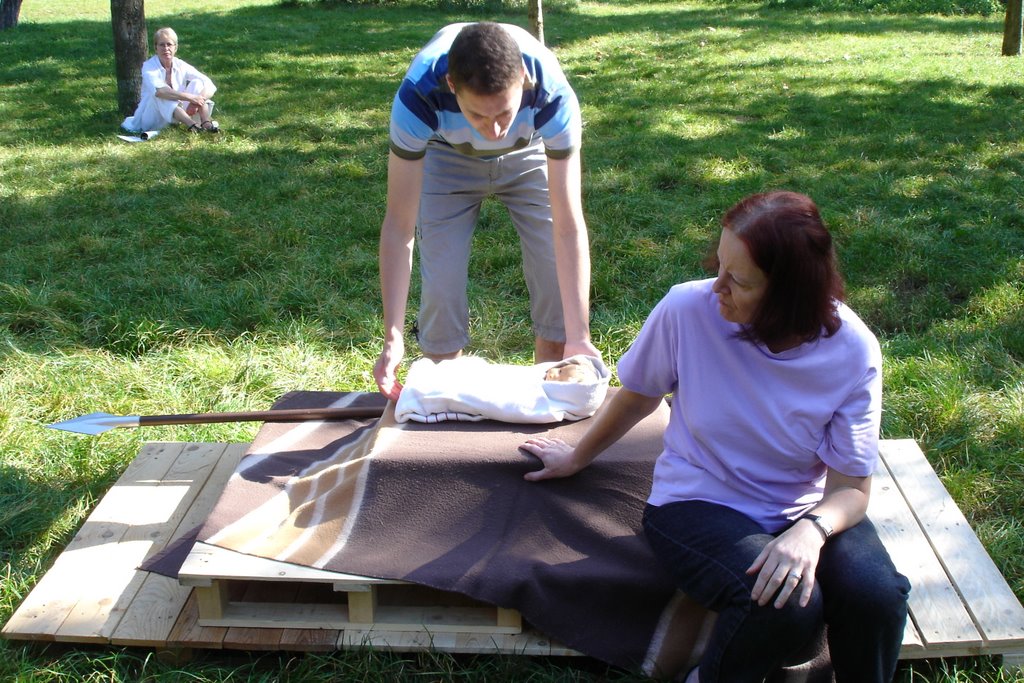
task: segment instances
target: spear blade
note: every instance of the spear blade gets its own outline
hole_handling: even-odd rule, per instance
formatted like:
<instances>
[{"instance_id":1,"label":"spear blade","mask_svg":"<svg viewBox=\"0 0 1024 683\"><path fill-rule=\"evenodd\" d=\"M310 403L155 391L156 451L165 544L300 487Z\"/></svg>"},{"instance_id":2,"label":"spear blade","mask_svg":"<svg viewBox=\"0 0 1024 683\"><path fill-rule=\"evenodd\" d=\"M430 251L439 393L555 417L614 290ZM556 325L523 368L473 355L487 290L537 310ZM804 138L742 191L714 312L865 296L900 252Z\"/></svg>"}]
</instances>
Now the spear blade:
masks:
<instances>
[{"instance_id":1,"label":"spear blade","mask_svg":"<svg viewBox=\"0 0 1024 683\"><path fill-rule=\"evenodd\" d=\"M120 427L132 427L139 426L139 416L119 416L103 412L95 412L75 418L47 425L50 428L90 435L97 435L112 429Z\"/></svg>"},{"instance_id":2,"label":"spear blade","mask_svg":"<svg viewBox=\"0 0 1024 683\"><path fill-rule=\"evenodd\" d=\"M50 428L90 435L97 435L115 428L166 425L204 424L249 421L276 422L296 422L316 420L362 419L380 417L383 413L384 405L376 406L358 406L323 408L269 410L258 411L139 416L119 416L101 412L93 413L46 426Z\"/></svg>"}]
</instances>

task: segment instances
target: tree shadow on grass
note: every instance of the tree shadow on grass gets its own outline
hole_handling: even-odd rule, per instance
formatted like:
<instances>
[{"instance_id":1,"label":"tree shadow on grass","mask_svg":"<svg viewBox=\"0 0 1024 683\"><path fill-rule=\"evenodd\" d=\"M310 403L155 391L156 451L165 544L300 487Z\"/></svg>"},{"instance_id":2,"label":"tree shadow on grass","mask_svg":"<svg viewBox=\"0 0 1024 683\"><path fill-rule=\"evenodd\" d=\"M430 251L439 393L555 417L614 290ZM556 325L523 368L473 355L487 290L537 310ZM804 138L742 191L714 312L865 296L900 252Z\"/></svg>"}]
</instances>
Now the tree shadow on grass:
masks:
<instances>
[{"instance_id":1,"label":"tree shadow on grass","mask_svg":"<svg viewBox=\"0 0 1024 683\"><path fill-rule=\"evenodd\" d=\"M0 128L7 182L0 217L9 228L0 238L5 283L0 324L24 338L138 354L161 329L200 329L229 336L305 318L324 321L344 344L373 344L379 310L375 253L384 200L387 119L393 92L415 50L454 16L414 9L328 5L320 7L260 7L210 15L150 16L150 26L173 24L182 40L181 55L216 78L225 136L194 138L172 129L145 146L117 143L110 28L104 21L26 25L0 42L0 81L20 107ZM723 70L720 55L827 35L870 36L892 31L947 35L992 30L993 21L793 13L749 7L673 10L649 3L615 16L556 16L547 25L548 42L559 51L588 115L584 149L586 205L593 233L595 318L635 325L672 283L695 276L722 211L746 193L774 187L797 189L815 196L836 233L857 308L880 333L924 332L931 323L958 316L970 299L1010 276L1021 251L1017 189L1021 161L985 151L1011 148L1022 132L1001 113L1019 108L1023 91L1012 84L990 88L949 78L858 77L827 66L843 56L729 58ZM503 282L477 284L481 296L502 296ZM634 34L649 36L654 46L614 42ZM515 244L510 233L501 233L486 249ZM52 187L37 186L40 167Z\"/></svg>"}]
</instances>

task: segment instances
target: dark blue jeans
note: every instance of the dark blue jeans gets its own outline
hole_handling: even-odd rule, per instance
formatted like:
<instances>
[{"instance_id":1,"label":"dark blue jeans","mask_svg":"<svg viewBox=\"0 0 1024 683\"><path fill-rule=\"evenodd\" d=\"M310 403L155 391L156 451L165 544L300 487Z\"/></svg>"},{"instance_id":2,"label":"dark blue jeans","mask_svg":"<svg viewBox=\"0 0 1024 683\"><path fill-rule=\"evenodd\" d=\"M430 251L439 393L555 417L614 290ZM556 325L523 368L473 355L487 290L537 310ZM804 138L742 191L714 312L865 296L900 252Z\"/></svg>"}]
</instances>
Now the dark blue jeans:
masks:
<instances>
[{"instance_id":1,"label":"dark blue jeans","mask_svg":"<svg viewBox=\"0 0 1024 683\"><path fill-rule=\"evenodd\" d=\"M794 594L783 608L757 605L750 597L756 577L745 573L765 545L775 537L750 518L727 507L700 501L687 501L647 507L643 518L646 536L655 554L687 595L719 614L700 664L700 683L731 683L760 682L781 666L797 663L827 625L828 643L837 683L889 683L894 675L907 615L908 580L896 570L869 519L829 539L823 547L816 572L816 585L809 605L800 607Z\"/></svg>"}]
</instances>

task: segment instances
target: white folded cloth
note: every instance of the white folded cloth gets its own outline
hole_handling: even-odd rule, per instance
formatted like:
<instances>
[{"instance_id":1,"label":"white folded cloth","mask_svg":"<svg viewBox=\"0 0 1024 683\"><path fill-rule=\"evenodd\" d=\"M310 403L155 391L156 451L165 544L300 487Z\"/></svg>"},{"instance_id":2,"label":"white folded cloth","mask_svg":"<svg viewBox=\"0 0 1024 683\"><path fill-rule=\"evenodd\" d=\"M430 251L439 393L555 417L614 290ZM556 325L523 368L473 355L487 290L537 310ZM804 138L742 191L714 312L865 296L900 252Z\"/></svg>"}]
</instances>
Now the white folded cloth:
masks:
<instances>
[{"instance_id":1,"label":"white folded cloth","mask_svg":"<svg viewBox=\"0 0 1024 683\"><path fill-rule=\"evenodd\" d=\"M398 422L414 421L428 423L447 421L476 421L491 419L514 423L544 423L583 419L594 414L606 396L611 373L601 360L596 357L582 355L559 361L526 366L491 363L481 357L467 356L436 362L422 358L411 365L404 386L395 407L395 417ZM545 380L545 374L550 368L579 362L592 370L582 382Z\"/></svg>"}]
</instances>

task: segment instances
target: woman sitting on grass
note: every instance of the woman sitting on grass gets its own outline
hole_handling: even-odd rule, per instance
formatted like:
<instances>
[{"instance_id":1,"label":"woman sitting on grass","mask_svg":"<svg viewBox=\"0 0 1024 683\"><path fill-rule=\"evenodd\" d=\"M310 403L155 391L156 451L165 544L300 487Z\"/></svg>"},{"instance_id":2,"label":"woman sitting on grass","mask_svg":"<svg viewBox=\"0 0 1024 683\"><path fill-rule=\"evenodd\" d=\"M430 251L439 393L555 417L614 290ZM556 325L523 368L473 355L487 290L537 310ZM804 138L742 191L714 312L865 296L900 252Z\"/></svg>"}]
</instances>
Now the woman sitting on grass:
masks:
<instances>
[{"instance_id":1,"label":"woman sitting on grass","mask_svg":"<svg viewBox=\"0 0 1024 683\"><path fill-rule=\"evenodd\" d=\"M187 126L190 132L219 133L219 126L211 118L214 102L209 99L216 91L216 87L210 78L186 62L177 58L178 38L172 28L161 28L154 33L154 46L156 54L143 63L141 100L133 116L126 118L121 126L125 131L134 132L160 130L173 122L177 122Z\"/></svg>"},{"instance_id":2,"label":"woman sitting on grass","mask_svg":"<svg viewBox=\"0 0 1024 683\"><path fill-rule=\"evenodd\" d=\"M894 675L907 614L908 580L897 572L865 513L877 458L881 405L881 352L875 337L845 303L831 239L811 198L787 191L749 196L726 212L716 254L717 278L675 285L650 315L637 338L617 366L622 386L577 445L535 437L522 447L540 458L544 468L525 475L531 481L572 475L583 468L659 405L666 393L675 395L643 522L647 539L682 591L719 615L698 667L688 674L687 682L757 682L806 653L827 623L828 642L837 681L854 683L889 682Z\"/></svg>"}]
</instances>

